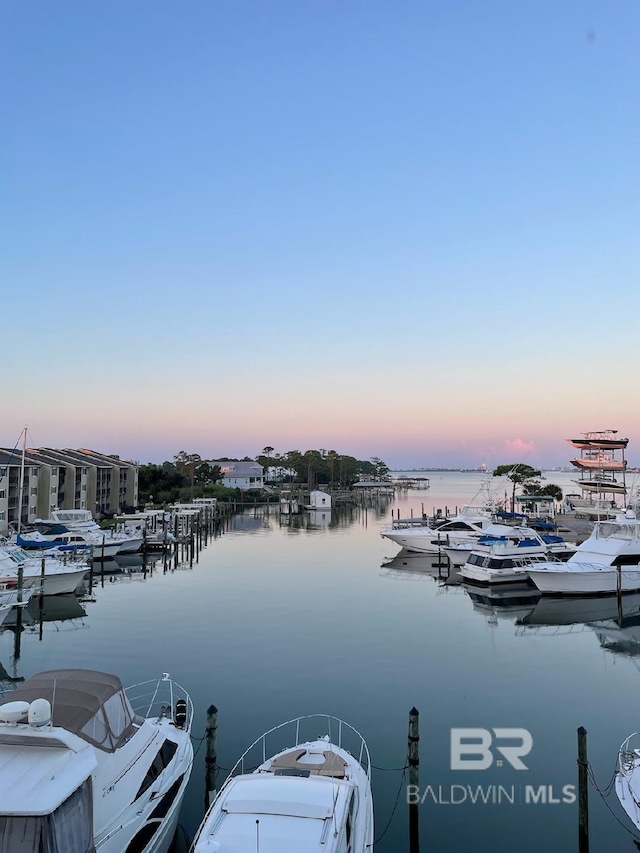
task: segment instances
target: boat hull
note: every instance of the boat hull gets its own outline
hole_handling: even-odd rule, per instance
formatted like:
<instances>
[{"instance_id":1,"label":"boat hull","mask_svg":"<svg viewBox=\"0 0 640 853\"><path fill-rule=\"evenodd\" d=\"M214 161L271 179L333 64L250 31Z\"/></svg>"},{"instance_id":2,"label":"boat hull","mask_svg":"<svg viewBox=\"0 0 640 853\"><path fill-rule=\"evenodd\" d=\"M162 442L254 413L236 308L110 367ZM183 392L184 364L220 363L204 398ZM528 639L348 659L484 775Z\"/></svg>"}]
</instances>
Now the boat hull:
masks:
<instances>
[{"instance_id":1,"label":"boat hull","mask_svg":"<svg viewBox=\"0 0 640 853\"><path fill-rule=\"evenodd\" d=\"M511 569L500 569L492 570L467 564L463 566L459 573L464 583L482 587L490 587L509 584L520 583L520 584L527 583L528 577L528 573L524 571L515 571Z\"/></svg>"},{"instance_id":2,"label":"boat hull","mask_svg":"<svg viewBox=\"0 0 640 853\"><path fill-rule=\"evenodd\" d=\"M596 568L592 571L555 571L540 569L530 569L528 573L530 578L543 595L607 595L616 594L619 589L624 592L640 590L640 567L628 568L623 568L620 573L620 586L618 582L618 570L604 565L600 570Z\"/></svg>"},{"instance_id":3,"label":"boat hull","mask_svg":"<svg viewBox=\"0 0 640 853\"><path fill-rule=\"evenodd\" d=\"M45 574L43 591L45 595L57 595L74 592L87 574L89 570L85 565L84 567L75 571ZM40 591L41 583L41 579L40 575L32 575L24 578L24 586L28 588L32 588L35 593Z\"/></svg>"}]
</instances>

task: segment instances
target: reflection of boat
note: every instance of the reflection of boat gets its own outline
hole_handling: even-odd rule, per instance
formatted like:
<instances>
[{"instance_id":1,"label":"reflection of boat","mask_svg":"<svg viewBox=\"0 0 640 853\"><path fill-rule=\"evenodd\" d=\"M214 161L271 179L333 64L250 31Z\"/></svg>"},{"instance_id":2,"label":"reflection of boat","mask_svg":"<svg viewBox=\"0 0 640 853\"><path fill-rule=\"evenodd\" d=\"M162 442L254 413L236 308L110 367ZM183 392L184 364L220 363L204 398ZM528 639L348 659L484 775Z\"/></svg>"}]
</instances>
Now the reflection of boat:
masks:
<instances>
[{"instance_id":1,"label":"reflection of boat","mask_svg":"<svg viewBox=\"0 0 640 853\"><path fill-rule=\"evenodd\" d=\"M462 585L472 602L474 610L497 617L508 618L512 621L517 618L522 618L531 612L540 598L540 592L534 588L523 583L488 589L479 591L477 587L468 584L463 581Z\"/></svg>"},{"instance_id":2,"label":"reflection of boat","mask_svg":"<svg viewBox=\"0 0 640 853\"><path fill-rule=\"evenodd\" d=\"M624 617L620 623L616 617L590 623L590 626L596 634L601 647L611 653L628 657L640 657L640 613L630 618Z\"/></svg>"},{"instance_id":3,"label":"reflection of boat","mask_svg":"<svg viewBox=\"0 0 640 853\"><path fill-rule=\"evenodd\" d=\"M398 579L409 579L418 580L430 578L446 585L458 585L460 581L460 576L445 555L420 553L401 550L394 558L386 560L381 564L382 571L381 575Z\"/></svg>"},{"instance_id":4,"label":"reflection of boat","mask_svg":"<svg viewBox=\"0 0 640 853\"><path fill-rule=\"evenodd\" d=\"M446 570L450 567L450 563L446 556L439 557L438 554L431 554L407 551L403 549L394 557L386 560L382 563L382 567L386 568L402 570L402 571L432 573Z\"/></svg>"},{"instance_id":5,"label":"reflection of boat","mask_svg":"<svg viewBox=\"0 0 640 853\"><path fill-rule=\"evenodd\" d=\"M165 675L160 681L137 686L125 692L118 677L89 670L53 670L35 675L0 701L0 822L2 851L44 851L64 853L87 853L97 848L102 853L121 853L125 850L141 853L166 853L172 840L194 756L190 738L192 706L188 695Z\"/></svg>"},{"instance_id":6,"label":"reflection of boat","mask_svg":"<svg viewBox=\"0 0 640 853\"><path fill-rule=\"evenodd\" d=\"M544 562L528 568L526 572L543 594L614 594L619 588L623 591L640 590L640 531L635 513L630 509L624 515L620 513L612 520L597 520L590 536L579 545L575 553L566 563Z\"/></svg>"},{"instance_id":7,"label":"reflection of boat","mask_svg":"<svg viewBox=\"0 0 640 853\"><path fill-rule=\"evenodd\" d=\"M206 815L193 843L193 853L212 853L216 851L280 851L340 853L368 853L373 848L374 834L373 804L370 783L370 760L367 746L361 735L341 720L315 715L294 720L272 729L252 744L235 765ZM282 738L285 728L291 730L285 748L273 754L266 744ZM300 736L300 726L313 725L313 739L305 742ZM346 748L348 738L352 738L356 746ZM321 724L327 735L317 735ZM244 769L259 764L254 773Z\"/></svg>"},{"instance_id":8,"label":"reflection of boat","mask_svg":"<svg viewBox=\"0 0 640 853\"><path fill-rule=\"evenodd\" d=\"M4 583L0 583L0 625L4 623L12 609L17 606L26 606L34 590L30 588L19 591L12 585Z\"/></svg>"},{"instance_id":9,"label":"reflection of boat","mask_svg":"<svg viewBox=\"0 0 640 853\"><path fill-rule=\"evenodd\" d=\"M618 619L621 612L625 619L635 617L640 614L640 593L627 593L622 596L620 609L615 597L589 597L581 596L573 598L568 596L564 596L557 598L546 596L541 597L533 610L521 619L522 625L565 625L581 623L595 623L600 621Z\"/></svg>"}]
</instances>

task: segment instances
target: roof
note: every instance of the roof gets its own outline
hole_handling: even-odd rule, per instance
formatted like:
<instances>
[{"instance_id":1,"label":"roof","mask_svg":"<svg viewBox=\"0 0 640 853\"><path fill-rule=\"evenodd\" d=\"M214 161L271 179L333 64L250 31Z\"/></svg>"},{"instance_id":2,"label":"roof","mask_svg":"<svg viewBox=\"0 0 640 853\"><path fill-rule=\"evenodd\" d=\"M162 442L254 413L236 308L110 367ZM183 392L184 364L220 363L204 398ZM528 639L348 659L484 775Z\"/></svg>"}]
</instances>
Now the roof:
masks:
<instances>
[{"instance_id":1,"label":"roof","mask_svg":"<svg viewBox=\"0 0 640 853\"><path fill-rule=\"evenodd\" d=\"M262 476L264 469L258 462L252 461L215 461L214 464L220 467L225 478L236 478ZM230 468L231 470L225 472L225 468Z\"/></svg>"},{"instance_id":2,"label":"roof","mask_svg":"<svg viewBox=\"0 0 640 853\"><path fill-rule=\"evenodd\" d=\"M77 669L61 669L41 672L35 675L0 701L0 706L8 701L25 701L29 703L38 698L46 698L52 706L52 723L69 731L105 751L112 752L131 734L134 714L123 690L121 682L117 676L97 671Z\"/></svg>"}]
</instances>

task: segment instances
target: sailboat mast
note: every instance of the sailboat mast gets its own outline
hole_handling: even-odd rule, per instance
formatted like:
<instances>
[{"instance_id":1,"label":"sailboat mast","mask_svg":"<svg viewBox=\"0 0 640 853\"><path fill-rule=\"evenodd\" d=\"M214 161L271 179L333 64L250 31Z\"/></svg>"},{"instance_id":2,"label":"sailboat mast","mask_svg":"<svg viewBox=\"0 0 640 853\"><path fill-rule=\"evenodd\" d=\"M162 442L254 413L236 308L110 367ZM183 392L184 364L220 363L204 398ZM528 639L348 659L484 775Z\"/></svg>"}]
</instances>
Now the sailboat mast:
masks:
<instances>
[{"instance_id":1,"label":"sailboat mast","mask_svg":"<svg viewBox=\"0 0 640 853\"><path fill-rule=\"evenodd\" d=\"M19 535L21 531L22 506L24 487L25 460L26 450L27 427L26 425L22 432L23 445L22 452L19 486L18 499L18 509L17 532Z\"/></svg>"}]
</instances>

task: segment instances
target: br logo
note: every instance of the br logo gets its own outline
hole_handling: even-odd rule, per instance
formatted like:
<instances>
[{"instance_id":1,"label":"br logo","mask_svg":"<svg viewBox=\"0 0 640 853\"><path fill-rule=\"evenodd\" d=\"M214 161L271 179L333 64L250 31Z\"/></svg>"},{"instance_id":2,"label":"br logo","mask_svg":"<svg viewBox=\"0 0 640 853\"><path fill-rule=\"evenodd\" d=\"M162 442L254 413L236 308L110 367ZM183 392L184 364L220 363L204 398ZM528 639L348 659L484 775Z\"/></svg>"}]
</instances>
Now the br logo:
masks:
<instances>
[{"instance_id":1,"label":"br logo","mask_svg":"<svg viewBox=\"0 0 640 853\"><path fill-rule=\"evenodd\" d=\"M494 749L516 770L527 770L528 768L521 759L531 751L533 744L533 738L530 732L522 728L496 728L491 730L483 728L452 728L450 744L450 769L455 770L487 770L494 762ZM503 760L497 757L496 766L503 766ZM498 744L497 741L508 741L510 744Z\"/></svg>"}]
</instances>

